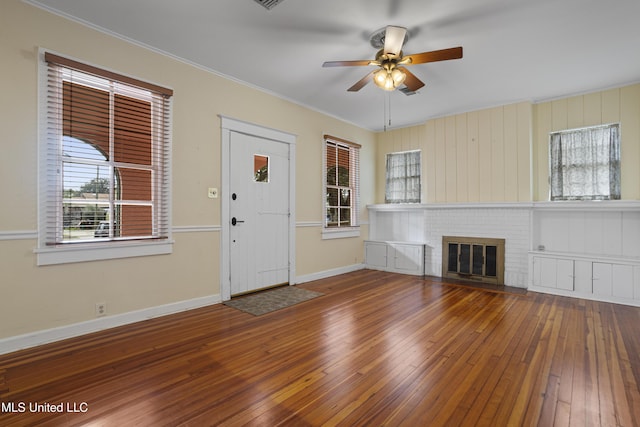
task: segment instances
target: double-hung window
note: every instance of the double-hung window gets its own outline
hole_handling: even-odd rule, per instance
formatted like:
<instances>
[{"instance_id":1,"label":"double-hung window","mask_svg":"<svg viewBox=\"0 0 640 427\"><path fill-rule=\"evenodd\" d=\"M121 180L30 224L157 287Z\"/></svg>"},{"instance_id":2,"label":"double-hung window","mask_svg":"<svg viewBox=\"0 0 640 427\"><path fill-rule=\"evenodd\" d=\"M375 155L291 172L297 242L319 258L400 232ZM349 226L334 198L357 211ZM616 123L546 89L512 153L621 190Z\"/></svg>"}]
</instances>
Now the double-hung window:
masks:
<instances>
[{"instance_id":1,"label":"double-hung window","mask_svg":"<svg viewBox=\"0 0 640 427\"><path fill-rule=\"evenodd\" d=\"M171 252L168 248L170 233L170 114L171 90L45 52L41 86L41 106L46 116L42 128L40 155L39 250L39 264L44 264Z\"/></svg>"},{"instance_id":2,"label":"double-hung window","mask_svg":"<svg viewBox=\"0 0 640 427\"><path fill-rule=\"evenodd\" d=\"M621 199L620 180L620 139L619 124L605 125L550 133L550 200L606 200Z\"/></svg>"},{"instance_id":3,"label":"double-hung window","mask_svg":"<svg viewBox=\"0 0 640 427\"><path fill-rule=\"evenodd\" d=\"M386 157L386 175L385 198L386 203L421 203L421 154L420 150L390 153Z\"/></svg>"},{"instance_id":4,"label":"double-hung window","mask_svg":"<svg viewBox=\"0 0 640 427\"><path fill-rule=\"evenodd\" d=\"M325 134L324 139L325 148L324 181L325 204L324 209L325 218L323 238L359 236L358 224L359 212L359 153L360 145L331 136Z\"/></svg>"}]
</instances>

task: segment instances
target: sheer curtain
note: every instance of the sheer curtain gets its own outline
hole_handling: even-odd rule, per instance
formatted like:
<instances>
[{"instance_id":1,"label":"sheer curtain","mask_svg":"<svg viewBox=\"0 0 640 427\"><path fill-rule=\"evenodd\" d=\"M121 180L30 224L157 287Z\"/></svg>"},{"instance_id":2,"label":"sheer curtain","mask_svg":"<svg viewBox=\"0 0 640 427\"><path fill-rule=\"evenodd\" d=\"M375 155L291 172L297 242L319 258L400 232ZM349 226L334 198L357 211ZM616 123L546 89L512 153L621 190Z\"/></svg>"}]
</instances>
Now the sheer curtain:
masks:
<instances>
[{"instance_id":1,"label":"sheer curtain","mask_svg":"<svg viewBox=\"0 0 640 427\"><path fill-rule=\"evenodd\" d=\"M551 133L550 148L551 200L597 200L620 199L620 157L619 124L612 124L563 132Z\"/></svg>"},{"instance_id":2,"label":"sheer curtain","mask_svg":"<svg viewBox=\"0 0 640 427\"><path fill-rule=\"evenodd\" d=\"M421 203L421 155L420 151L408 151L410 152L391 153L387 155L386 172L386 188L385 199L386 203Z\"/></svg>"}]
</instances>

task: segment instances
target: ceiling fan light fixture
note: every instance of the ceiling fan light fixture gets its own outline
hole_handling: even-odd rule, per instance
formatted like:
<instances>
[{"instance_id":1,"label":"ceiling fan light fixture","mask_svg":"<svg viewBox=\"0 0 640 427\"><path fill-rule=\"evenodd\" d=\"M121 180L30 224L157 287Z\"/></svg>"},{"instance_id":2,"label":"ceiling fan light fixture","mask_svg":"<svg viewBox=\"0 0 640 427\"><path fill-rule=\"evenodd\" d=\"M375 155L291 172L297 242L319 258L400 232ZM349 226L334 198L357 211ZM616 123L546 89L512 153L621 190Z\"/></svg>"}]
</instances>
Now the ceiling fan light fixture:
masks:
<instances>
[{"instance_id":1,"label":"ceiling fan light fixture","mask_svg":"<svg viewBox=\"0 0 640 427\"><path fill-rule=\"evenodd\" d=\"M402 84L406 78L406 74L400 69L396 68L390 69L386 68L382 68L375 72L373 76L374 83L379 87L384 90L388 91L392 91Z\"/></svg>"},{"instance_id":2,"label":"ceiling fan light fixture","mask_svg":"<svg viewBox=\"0 0 640 427\"><path fill-rule=\"evenodd\" d=\"M391 76L394 82L394 87L396 87L400 85L404 82L406 78L406 74L402 70L398 68L394 68L391 73Z\"/></svg>"}]
</instances>

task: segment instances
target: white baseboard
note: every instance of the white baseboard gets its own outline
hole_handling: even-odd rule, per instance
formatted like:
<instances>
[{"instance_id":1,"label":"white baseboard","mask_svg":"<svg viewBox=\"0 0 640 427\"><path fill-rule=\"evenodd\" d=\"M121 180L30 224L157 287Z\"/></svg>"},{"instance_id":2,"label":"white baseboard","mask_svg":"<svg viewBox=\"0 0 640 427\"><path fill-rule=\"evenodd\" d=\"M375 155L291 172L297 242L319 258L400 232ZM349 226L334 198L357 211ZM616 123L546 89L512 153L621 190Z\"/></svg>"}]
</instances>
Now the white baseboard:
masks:
<instances>
[{"instance_id":1,"label":"white baseboard","mask_svg":"<svg viewBox=\"0 0 640 427\"><path fill-rule=\"evenodd\" d=\"M173 303L115 315L94 319L87 321L26 334L7 338L0 339L0 354L5 354L16 351L70 338L150 319L219 303L222 301L221 296L219 294Z\"/></svg>"},{"instance_id":2,"label":"white baseboard","mask_svg":"<svg viewBox=\"0 0 640 427\"><path fill-rule=\"evenodd\" d=\"M324 271L313 273L296 277L296 283L303 283L326 278L359 270L364 269L366 265L362 264L356 264L352 265Z\"/></svg>"}]
</instances>

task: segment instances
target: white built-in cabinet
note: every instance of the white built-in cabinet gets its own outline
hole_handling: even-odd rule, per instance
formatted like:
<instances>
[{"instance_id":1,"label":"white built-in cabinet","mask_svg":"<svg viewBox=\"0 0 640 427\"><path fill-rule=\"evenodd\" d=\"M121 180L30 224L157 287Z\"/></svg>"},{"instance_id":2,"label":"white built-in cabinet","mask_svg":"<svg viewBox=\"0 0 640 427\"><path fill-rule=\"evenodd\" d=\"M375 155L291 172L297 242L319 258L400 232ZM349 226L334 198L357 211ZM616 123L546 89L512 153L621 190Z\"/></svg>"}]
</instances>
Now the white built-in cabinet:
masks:
<instances>
[{"instance_id":1,"label":"white built-in cabinet","mask_svg":"<svg viewBox=\"0 0 640 427\"><path fill-rule=\"evenodd\" d=\"M530 290L604 301L640 306L640 261L619 259L604 259L600 257L592 258L581 256L572 257L565 254L560 254L533 252L530 255L530 269L532 273Z\"/></svg>"},{"instance_id":2,"label":"white built-in cabinet","mask_svg":"<svg viewBox=\"0 0 640 427\"><path fill-rule=\"evenodd\" d=\"M424 265L425 245L420 243L383 241L375 241L367 240L365 243L365 265L367 268L413 275L424 275Z\"/></svg>"},{"instance_id":3,"label":"white built-in cabinet","mask_svg":"<svg viewBox=\"0 0 640 427\"><path fill-rule=\"evenodd\" d=\"M537 203L532 210L532 248L529 253L529 290L631 305L640 306L640 204L636 202L569 202Z\"/></svg>"}]
</instances>

